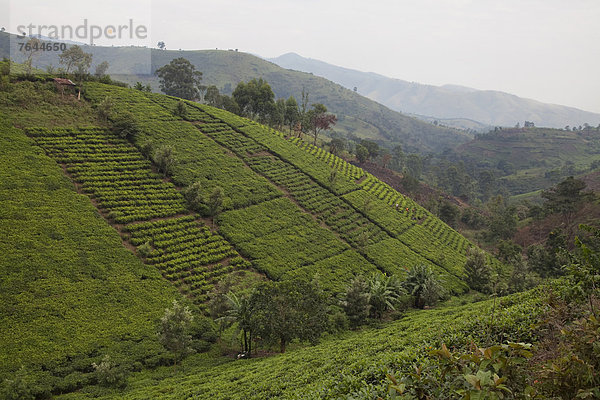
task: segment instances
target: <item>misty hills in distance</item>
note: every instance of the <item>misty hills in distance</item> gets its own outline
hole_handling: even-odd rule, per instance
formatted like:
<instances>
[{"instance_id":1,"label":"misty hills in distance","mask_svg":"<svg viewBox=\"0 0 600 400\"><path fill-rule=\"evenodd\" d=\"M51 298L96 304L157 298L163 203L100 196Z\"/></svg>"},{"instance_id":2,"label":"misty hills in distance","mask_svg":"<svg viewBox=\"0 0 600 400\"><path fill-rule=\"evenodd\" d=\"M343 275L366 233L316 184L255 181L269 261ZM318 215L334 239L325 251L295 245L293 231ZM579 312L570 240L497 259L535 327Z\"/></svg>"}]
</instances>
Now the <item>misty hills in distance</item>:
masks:
<instances>
[{"instance_id":1,"label":"misty hills in distance","mask_svg":"<svg viewBox=\"0 0 600 400\"><path fill-rule=\"evenodd\" d=\"M346 137L352 135L361 138L373 140L386 147L392 148L401 143L405 151L422 153L441 152L467 142L473 138L472 133L461 130L435 125L409 115L394 111L385 106L329 80L309 73L288 70L257 56L247 53L223 50L197 50L191 51L150 49L142 47L124 47L82 46L84 51L93 55L92 71L102 60L110 63L108 74L114 78L132 85L138 81L151 86L155 92L160 92L158 77L152 73L179 56L189 60L203 75L202 84L207 85L215 85L223 94L230 94L239 82L262 78L267 81L278 99L293 96L300 102L302 90L309 92L309 103L322 103L339 118L334 131ZM24 62L23 56L15 47L14 40L9 40L9 34L0 32L0 57L7 57L12 54L17 62ZM34 59L34 66L44 70L47 66L59 67L59 52L45 52Z\"/></svg>"},{"instance_id":2,"label":"misty hills in distance","mask_svg":"<svg viewBox=\"0 0 600 400\"><path fill-rule=\"evenodd\" d=\"M414 115L429 122L436 120L445 125L466 129L472 129L480 131L488 131L490 126L510 126L527 121L534 122L536 126L559 128L587 123L594 126L600 124L600 114L590 112L571 107L545 103L498 91L488 90L479 90L456 85L433 86L391 78L371 72L363 72L337 66L321 61L303 57L294 53L288 53L268 60L284 68L306 72L321 76L352 90L356 86L357 92L396 111Z\"/></svg>"}]
</instances>

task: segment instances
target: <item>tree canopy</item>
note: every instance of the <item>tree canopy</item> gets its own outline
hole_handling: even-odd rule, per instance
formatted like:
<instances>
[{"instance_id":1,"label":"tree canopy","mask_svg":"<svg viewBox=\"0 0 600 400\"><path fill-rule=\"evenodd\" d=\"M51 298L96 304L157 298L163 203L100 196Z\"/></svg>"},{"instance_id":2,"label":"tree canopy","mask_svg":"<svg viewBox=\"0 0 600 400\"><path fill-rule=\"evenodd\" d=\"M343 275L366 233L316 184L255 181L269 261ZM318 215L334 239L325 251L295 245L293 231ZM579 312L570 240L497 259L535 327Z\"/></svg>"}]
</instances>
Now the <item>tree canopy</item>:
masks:
<instances>
[{"instance_id":1,"label":"tree canopy","mask_svg":"<svg viewBox=\"0 0 600 400\"><path fill-rule=\"evenodd\" d=\"M257 79L253 79L247 83L241 82L238 84L232 94L233 99L238 104L241 114L252 118L257 118L263 121L267 121L275 107L274 94L269 84L261 78Z\"/></svg>"},{"instance_id":2,"label":"tree canopy","mask_svg":"<svg viewBox=\"0 0 600 400\"><path fill-rule=\"evenodd\" d=\"M327 310L324 294L317 285L311 282L290 280L279 282L267 282L256 288L250 298L250 306L251 311L250 324L255 335L268 342L279 343L281 352L285 352L286 346L290 341L296 338L304 340L316 341L327 326Z\"/></svg>"},{"instance_id":3,"label":"tree canopy","mask_svg":"<svg viewBox=\"0 0 600 400\"><path fill-rule=\"evenodd\" d=\"M312 109L308 111L308 119L309 125L312 131L314 142L313 144L316 145L319 132L325 130L329 130L337 122L337 118L334 114L328 113L326 106L320 103L312 104Z\"/></svg>"},{"instance_id":4,"label":"tree canopy","mask_svg":"<svg viewBox=\"0 0 600 400\"><path fill-rule=\"evenodd\" d=\"M187 59L181 57L173 60L168 64L156 70L156 74L160 80L160 88L165 94L189 100L196 100L200 98L200 83L202 79L202 72L196 70L194 65Z\"/></svg>"},{"instance_id":5,"label":"tree canopy","mask_svg":"<svg viewBox=\"0 0 600 400\"><path fill-rule=\"evenodd\" d=\"M86 74L91 65L92 59L92 54L84 52L81 47L77 45L74 45L62 52L59 56L59 63L66 66L66 73L70 73L72 68L80 75Z\"/></svg>"},{"instance_id":6,"label":"tree canopy","mask_svg":"<svg viewBox=\"0 0 600 400\"><path fill-rule=\"evenodd\" d=\"M572 175L552 188L542 192L541 196L547 200L545 206L550 212L565 214L574 212L579 204L586 199L586 194L581 192L586 188L586 183L579 179L575 179Z\"/></svg>"}]
</instances>

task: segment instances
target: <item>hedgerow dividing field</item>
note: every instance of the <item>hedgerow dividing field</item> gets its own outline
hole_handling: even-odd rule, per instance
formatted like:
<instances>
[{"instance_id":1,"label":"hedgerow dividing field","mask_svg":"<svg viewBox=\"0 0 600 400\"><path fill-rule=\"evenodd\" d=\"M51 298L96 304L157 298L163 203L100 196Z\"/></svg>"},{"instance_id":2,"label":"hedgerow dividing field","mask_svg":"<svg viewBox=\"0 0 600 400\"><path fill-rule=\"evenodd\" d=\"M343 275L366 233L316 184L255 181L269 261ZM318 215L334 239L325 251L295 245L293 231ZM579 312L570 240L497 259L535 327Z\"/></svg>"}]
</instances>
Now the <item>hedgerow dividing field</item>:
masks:
<instances>
[{"instance_id":1,"label":"hedgerow dividing field","mask_svg":"<svg viewBox=\"0 0 600 400\"><path fill-rule=\"evenodd\" d=\"M255 267L266 274L269 278L278 280L290 272L302 267L310 268L314 274L318 274L319 270L315 263L340 254L350 249L349 245L339 239L329 230L322 227L308 214L303 212L287 198L280 198L242 209L222 213L217 220L221 232L228 240L235 244L239 251L253 261ZM335 286L339 288L345 284L344 277L338 275L333 282L324 282L324 286L330 289ZM370 270L375 271L372 266Z\"/></svg>"},{"instance_id":2,"label":"hedgerow dividing field","mask_svg":"<svg viewBox=\"0 0 600 400\"><path fill-rule=\"evenodd\" d=\"M294 199L305 209L313 214L354 247L359 247L371 243L375 243L388 237L382 230L338 197L313 181L295 167L276 158L265 156L253 157L248 162L252 169L259 172L278 185L286 189Z\"/></svg>"},{"instance_id":3,"label":"hedgerow dividing field","mask_svg":"<svg viewBox=\"0 0 600 400\"><path fill-rule=\"evenodd\" d=\"M117 111L130 110L134 116L140 131L134 138L135 145L139 148L150 143L155 150L165 146L172 148L176 156L177 161L172 170L171 177L174 183L184 188L199 182L202 196L208 197L218 185L224 192L223 209L229 210L260 203L281 196L280 192L264 178L252 172L243 162L217 143L211 138L203 134L191 123L174 116L172 111L179 100L162 95L145 93L118 87L92 83L86 85L86 97L96 104L109 96L115 104L113 108ZM190 115L194 115L201 121L220 123L199 109L189 106ZM164 114L168 114L170 118L155 118Z\"/></svg>"},{"instance_id":4,"label":"hedgerow dividing field","mask_svg":"<svg viewBox=\"0 0 600 400\"><path fill-rule=\"evenodd\" d=\"M294 137L289 139L291 143L295 144L302 149L313 155L318 159L328 164L333 169L340 171L347 177L355 180L359 180L362 177L368 174L362 169L323 149L307 142L298 137Z\"/></svg>"}]
</instances>

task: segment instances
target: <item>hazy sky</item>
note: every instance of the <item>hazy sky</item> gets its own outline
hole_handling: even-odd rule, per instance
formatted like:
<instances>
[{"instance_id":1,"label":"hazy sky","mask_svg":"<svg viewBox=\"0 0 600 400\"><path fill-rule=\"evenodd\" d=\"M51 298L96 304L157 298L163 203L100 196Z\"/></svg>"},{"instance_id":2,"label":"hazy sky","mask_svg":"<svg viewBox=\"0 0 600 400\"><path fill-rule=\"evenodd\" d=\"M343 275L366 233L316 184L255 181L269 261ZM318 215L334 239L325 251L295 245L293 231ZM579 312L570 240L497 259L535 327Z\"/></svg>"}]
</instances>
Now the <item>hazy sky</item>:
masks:
<instances>
[{"instance_id":1,"label":"hazy sky","mask_svg":"<svg viewBox=\"0 0 600 400\"><path fill-rule=\"evenodd\" d=\"M24 22L38 24L81 24L84 18L101 26L126 22L130 18L148 26L150 36L136 43L155 45L160 39L171 49L237 48L241 51L272 57L291 52L346 67L416 82L438 85L457 84L482 89L499 90L547 102L568 105L600 113L600 0L594 0L377 0L363 1L341 0L250 0L172 1L150 0L64 1L0 0L0 24L10 30ZM115 44L100 37L98 44Z\"/></svg>"}]
</instances>

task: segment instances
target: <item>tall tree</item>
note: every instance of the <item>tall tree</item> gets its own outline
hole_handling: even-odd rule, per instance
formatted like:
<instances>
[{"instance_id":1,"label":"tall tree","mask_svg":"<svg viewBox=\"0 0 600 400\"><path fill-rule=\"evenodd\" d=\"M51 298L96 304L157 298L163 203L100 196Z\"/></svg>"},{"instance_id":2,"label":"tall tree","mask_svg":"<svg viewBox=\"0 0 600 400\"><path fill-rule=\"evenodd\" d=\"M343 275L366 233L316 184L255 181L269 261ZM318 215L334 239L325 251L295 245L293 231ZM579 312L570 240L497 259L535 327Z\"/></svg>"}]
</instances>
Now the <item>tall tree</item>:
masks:
<instances>
[{"instance_id":1,"label":"tall tree","mask_svg":"<svg viewBox=\"0 0 600 400\"><path fill-rule=\"evenodd\" d=\"M278 129L281 130L285 122L286 118L286 108L285 99L280 98L276 100L271 117L271 124Z\"/></svg>"},{"instance_id":2,"label":"tall tree","mask_svg":"<svg viewBox=\"0 0 600 400\"><path fill-rule=\"evenodd\" d=\"M549 211L553 213L558 213L562 214L565 220L565 224L570 227L575 213L578 208L586 199L590 198L590 194L582 192L586 187L586 183L579 179L575 179L572 175L551 189L543 191L541 195L546 201L544 207Z\"/></svg>"},{"instance_id":3,"label":"tall tree","mask_svg":"<svg viewBox=\"0 0 600 400\"><path fill-rule=\"evenodd\" d=\"M306 133L310 128L310 118L308 114L309 93L303 86L301 94L301 101L299 109L299 118L300 128L298 132L298 137L300 137L302 133Z\"/></svg>"},{"instance_id":4,"label":"tall tree","mask_svg":"<svg viewBox=\"0 0 600 400\"><path fill-rule=\"evenodd\" d=\"M517 224L516 207L513 205L508 205L505 200L500 194L490 200L487 204L487 207L490 213L489 224L489 239L508 239L513 236L517 228Z\"/></svg>"},{"instance_id":5,"label":"tall tree","mask_svg":"<svg viewBox=\"0 0 600 400\"><path fill-rule=\"evenodd\" d=\"M460 212L459 208L445 199L440 198L438 208L438 214L440 219L450 226L455 228Z\"/></svg>"},{"instance_id":6,"label":"tall tree","mask_svg":"<svg viewBox=\"0 0 600 400\"><path fill-rule=\"evenodd\" d=\"M25 64L26 68L26 72L29 76L31 74L33 66L33 59L39 55L42 51L42 43L39 39L34 37L28 40L25 44L21 50L26 57Z\"/></svg>"},{"instance_id":7,"label":"tall tree","mask_svg":"<svg viewBox=\"0 0 600 400\"><path fill-rule=\"evenodd\" d=\"M190 100L197 100L200 96L199 86L202 79L202 72L196 70L194 65L187 59L181 57L172 60L170 63L156 70L156 74L160 80L160 88L165 94Z\"/></svg>"},{"instance_id":8,"label":"tall tree","mask_svg":"<svg viewBox=\"0 0 600 400\"><path fill-rule=\"evenodd\" d=\"M205 102L209 105L215 107L220 107L221 105L221 96L218 89L215 85L211 85L207 87L205 96L204 97Z\"/></svg>"},{"instance_id":9,"label":"tall tree","mask_svg":"<svg viewBox=\"0 0 600 400\"><path fill-rule=\"evenodd\" d=\"M320 103L312 104L312 108L309 112L309 116L310 126L312 130L313 138L314 139L313 144L316 145L317 143L318 135L321 131L328 130L335 124L337 120L336 116L332 114L327 112L327 107Z\"/></svg>"},{"instance_id":10,"label":"tall tree","mask_svg":"<svg viewBox=\"0 0 600 400\"><path fill-rule=\"evenodd\" d=\"M467 251L467 260L464 268L466 276L466 282L470 288L483 292L490 292L492 283L491 280L492 274L492 270L490 266L487 262L485 252L477 248L469 248Z\"/></svg>"},{"instance_id":11,"label":"tall tree","mask_svg":"<svg viewBox=\"0 0 600 400\"><path fill-rule=\"evenodd\" d=\"M369 315L370 311L370 300L369 285L365 279L361 276L356 276L350 283L341 304L350 322L350 326L354 329L365 322Z\"/></svg>"},{"instance_id":12,"label":"tall tree","mask_svg":"<svg viewBox=\"0 0 600 400\"><path fill-rule=\"evenodd\" d=\"M109 63L106 61L104 61L97 65L95 71L95 75L99 78L100 78L106 75L106 73L109 67Z\"/></svg>"},{"instance_id":13,"label":"tall tree","mask_svg":"<svg viewBox=\"0 0 600 400\"><path fill-rule=\"evenodd\" d=\"M59 56L59 63L66 66L66 72L67 74L71 72L71 68L73 68L77 71L82 72L86 72L89 68L91 64L92 60L92 54L84 52L81 47L77 45L74 45L69 48L63 51Z\"/></svg>"},{"instance_id":14,"label":"tall tree","mask_svg":"<svg viewBox=\"0 0 600 400\"><path fill-rule=\"evenodd\" d=\"M380 152L379 145L371 140L367 140L363 139L364 140L361 140L360 144L366 148L369 154L369 159L373 160L378 156Z\"/></svg>"},{"instance_id":15,"label":"tall tree","mask_svg":"<svg viewBox=\"0 0 600 400\"><path fill-rule=\"evenodd\" d=\"M239 106L242 114L251 118L257 118L263 122L268 120L275 107L274 94L269 84L261 78L259 79L253 79L247 83L241 82L238 84L232 94L232 97Z\"/></svg>"},{"instance_id":16,"label":"tall tree","mask_svg":"<svg viewBox=\"0 0 600 400\"><path fill-rule=\"evenodd\" d=\"M320 288L315 283L296 280L287 280L280 282L267 282L257 287L250 298L251 320L251 327L258 337L272 343L278 342L282 353L284 352L290 341L296 338L313 342L317 340L326 327L328 319L325 296Z\"/></svg>"},{"instance_id":17,"label":"tall tree","mask_svg":"<svg viewBox=\"0 0 600 400\"><path fill-rule=\"evenodd\" d=\"M419 179L421 175L423 168L423 161L421 157L417 154L410 154L406 159L405 165L407 173L415 179Z\"/></svg>"},{"instance_id":18,"label":"tall tree","mask_svg":"<svg viewBox=\"0 0 600 400\"><path fill-rule=\"evenodd\" d=\"M398 171L402 171L403 167L404 167L405 157L403 150L401 145L398 145L393 148L391 153L392 155L392 159L390 165L391 169Z\"/></svg>"},{"instance_id":19,"label":"tall tree","mask_svg":"<svg viewBox=\"0 0 600 400\"><path fill-rule=\"evenodd\" d=\"M296 99L291 95L285 102L285 124L289 125L290 133L291 133L293 128L300 119L300 115Z\"/></svg>"},{"instance_id":20,"label":"tall tree","mask_svg":"<svg viewBox=\"0 0 600 400\"><path fill-rule=\"evenodd\" d=\"M361 144L357 144L355 148L355 153L358 160L362 165L368 158L369 156L369 153L366 147L365 147Z\"/></svg>"},{"instance_id":21,"label":"tall tree","mask_svg":"<svg viewBox=\"0 0 600 400\"><path fill-rule=\"evenodd\" d=\"M226 296L228 304L228 309L225 313L225 315L216 320L226 326L236 325L238 330L241 335L242 351L250 355L252 349L251 345L252 341L252 335L250 322L251 314L249 298L247 297L241 297L230 291Z\"/></svg>"},{"instance_id":22,"label":"tall tree","mask_svg":"<svg viewBox=\"0 0 600 400\"><path fill-rule=\"evenodd\" d=\"M339 138L334 138L330 141L329 146L329 152L335 155L340 155L346 148L346 143L343 139Z\"/></svg>"},{"instance_id":23,"label":"tall tree","mask_svg":"<svg viewBox=\"0 0 600 400\"><path fill-rule=\"evenodd\" d=\"M424 265L416 265L408 270L405 280L402 282L402 286L406 289L407 293L413 296L415 307L422 308L427 305L431 305L435 303L442 294L443 290L431 269Z\"/></svg>"}]
</instances>

